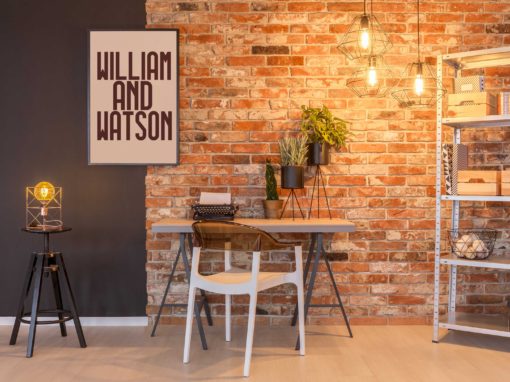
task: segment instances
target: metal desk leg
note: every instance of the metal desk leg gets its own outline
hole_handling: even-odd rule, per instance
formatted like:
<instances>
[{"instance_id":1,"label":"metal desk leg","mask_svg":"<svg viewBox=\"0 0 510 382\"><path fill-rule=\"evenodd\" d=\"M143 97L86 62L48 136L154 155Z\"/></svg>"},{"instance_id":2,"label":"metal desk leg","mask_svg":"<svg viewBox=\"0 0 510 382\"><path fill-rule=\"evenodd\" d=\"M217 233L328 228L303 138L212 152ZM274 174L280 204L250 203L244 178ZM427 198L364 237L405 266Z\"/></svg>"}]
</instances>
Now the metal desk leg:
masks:
<instances>
[{"instance_id":1,"label":"metal desk leg","mask_svg":"<svg viewBox=\"0 0 510 382\"><path fill-rule=\"evenodd\" d=\"M308 276L311 260L313 256L314 252L314 248L316 239L315 235L312 234L308 253L304 270L303 279L303 284L305 287ZM298 307L297 303L296 303L292 320L291 322L291 326L295 326L297 321L298 311Z\"/></svg>"},{"instance_id":2,"label":"metal desk leg","mask_svg":"<svg viewBox=\"0 0 510 382\"><path fill-rule=\"evenodd\" d=\"M210 307L208 303L207 297L204 290L200 289L201 299L200 309L204 308L207 320L209 326L212 326L213 324ZM193 252L193 250L192 235L191 234L188 234L188 244L190 256Z\"/></svg>"},{"instance_id":3,"label":"metal desk leg","mask_svg":"<svg viewBox=\"0 0 510 382\"><path fill-rule=\"evenodd\" d=\"M315 253L315 257L313 265L312 272L310 278L310 282L308 287L305 302L304 311L304 315L305 323L307 318L308 310L310 305L312 293L316 277L317 270L320 257L320 249L322 246L322 235L314 233L313 232L312 236L316 236L317 244L317 248ZM300 347L299 334L296 343L295 350L299 350Z\"/></svg>"},{"instance_id":4,"label":"metal desk leg","mask_svg":"<svg viewBox=\"0 0 510 382\"><path fill-rule=\"evenodd\" d=\"M201 340L203 350L207 350L207 344L203 327L200 314L200 309L199 305L195 300L194 307L194 312ZM185 272L188 284L189 286L190 280L191 275L189 262L187 256L185 249L185 234L180 234L180 245L183 250L183 255L182 257L184 265Z\"/></svg>"},{"instance_id":5,"label":"metal desk leg","mask_svg":"<svg viewBox=\"0 0 510 382\"><path fill-rule=\"evenodd\" d=\"M322 251L329 275L334 288L335 292L338 302L340 308L350 336L352 338L353 336L349 321L340 296L334 277L326 252L322 246Z\"/></svg>"},{"instance_id":6,"label":"metal desk leg","mask_svg":"<svg viewBox=\"0 0 510 382\"><path fill-rule=\"evenodd\" d=\"M163 307L166 305L165 303L174 275L175 271L179 258L181 254L181 248L179 248L175 259L172 268L166 288L163 296L162 299L151 334L151 337L154 337L155 335L156 330L158 326Z\"/></svg>"}]
</instances>

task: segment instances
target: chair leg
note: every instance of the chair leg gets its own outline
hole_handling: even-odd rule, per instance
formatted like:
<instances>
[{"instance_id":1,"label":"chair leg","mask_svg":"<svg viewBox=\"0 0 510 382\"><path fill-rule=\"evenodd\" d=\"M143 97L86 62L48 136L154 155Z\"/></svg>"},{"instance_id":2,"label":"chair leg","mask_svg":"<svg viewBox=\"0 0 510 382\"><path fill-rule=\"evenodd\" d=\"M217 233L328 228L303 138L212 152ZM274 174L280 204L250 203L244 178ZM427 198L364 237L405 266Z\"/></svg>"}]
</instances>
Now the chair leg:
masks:
<instances>
[{"instance_id":1,"label":"chair leg","mask_svg":"<svg viewBox=\"0 0 510 382\"><path fill-rule=\"evenodd\" d=\"M190 345L192 330L194 310L195 306L195 302L196 288L192 285L190 285L188 301L186 323L185 336L185 340L183 356L183 363L188 363L190 356Z\"/></svg>"},{"instance_id":2,"label":"chair leg","mask_svg":"<svg viewBox=\"0 0 510 382\"><path fill-rule=\"evenodd\" d=\"M245 378L249 376L252 351L253 339L255 323L256 316L257 292L250 294L249 315L247 333L246 345L245 356L244 370L243 374Z\"/></svg>"},{"instance_id":3,"label":"chair leg","mask_svg":"<svg viewBox=\"0 0 510 382\"><path fill-rule=\"evenodd\" d=\"M231 295L225 295L225 340L228 342L232 341L231 340Z\"/></svg>"}]
</instances>

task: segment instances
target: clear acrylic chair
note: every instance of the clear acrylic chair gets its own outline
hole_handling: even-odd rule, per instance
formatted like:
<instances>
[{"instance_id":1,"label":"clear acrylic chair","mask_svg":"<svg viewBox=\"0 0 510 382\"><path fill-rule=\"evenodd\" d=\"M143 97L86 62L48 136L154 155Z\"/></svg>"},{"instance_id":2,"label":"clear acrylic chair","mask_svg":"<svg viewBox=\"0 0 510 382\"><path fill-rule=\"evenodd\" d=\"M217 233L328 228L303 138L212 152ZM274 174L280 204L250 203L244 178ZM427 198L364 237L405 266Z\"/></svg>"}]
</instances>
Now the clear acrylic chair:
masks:
<instances>
[{"instance_id":1,"label":"clear acrylic chair","mask_svg":"<svg viewBox=\"0 0 510 382\"><path fill-rule=\"evenodd\" d=\"M188 364L190 356L190 346L196 290L200 289L225 295L225 341L231 341L231 295L250 294L250 300L244 368L244 376L249 376L256 312L257 292L283 284L291 283L296 285L297 289L300 349L300 355L305 355L304 310L303 279L302 264L302 248L300 243L293 242L289 243L279 241L260 229L232 222L210 221L201 221L193 224L193 229L198 245L193 248L193 253L189 292L183 362ZM294 272L260 272L260 266L261 252L286 249L294 248L296 268ZM208 275L202 275L198 272L201 250L211 250L224 251L224 272ZM236 251L249 252L253 254L252 258L251 271L233 267L231 263L231 254Z\"/></svg>"}]
</instances>

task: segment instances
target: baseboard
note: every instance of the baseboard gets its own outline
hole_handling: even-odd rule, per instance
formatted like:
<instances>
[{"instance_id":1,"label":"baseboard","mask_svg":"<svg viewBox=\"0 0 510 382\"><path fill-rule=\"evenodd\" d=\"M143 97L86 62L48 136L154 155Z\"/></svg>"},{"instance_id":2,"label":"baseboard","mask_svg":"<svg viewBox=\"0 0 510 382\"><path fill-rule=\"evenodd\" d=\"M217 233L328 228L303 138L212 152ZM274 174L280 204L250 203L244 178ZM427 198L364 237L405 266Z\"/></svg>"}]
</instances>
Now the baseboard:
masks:
<instances>
[{"instance_id":1,"label":"baseboard","mask_svg":"<svg viewBox=\"0 0 510 382\"><path fill-rule=\"evenodd\" d=\"M148 326L148 317L142 316L136 317L80 317L80 321L83 326L120 326L118 327L127 326ZM0 317L0 326L12 326L14 323L15 317L4 317ZM72 320L67 322L70 325L74 325ZM48 317L48 319L56 319L56 317L54 318Z\"/></svg>"}]
</instances>

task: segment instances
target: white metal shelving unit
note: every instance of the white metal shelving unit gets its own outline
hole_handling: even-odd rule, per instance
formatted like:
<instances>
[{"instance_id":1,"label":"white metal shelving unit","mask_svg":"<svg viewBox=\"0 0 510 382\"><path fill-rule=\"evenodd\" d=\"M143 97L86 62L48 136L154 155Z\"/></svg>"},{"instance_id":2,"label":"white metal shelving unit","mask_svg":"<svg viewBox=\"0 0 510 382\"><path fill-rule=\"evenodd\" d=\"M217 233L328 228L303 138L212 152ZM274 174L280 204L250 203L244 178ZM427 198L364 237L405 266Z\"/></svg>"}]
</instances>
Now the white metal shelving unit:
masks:
<instances>
[{"instance_id":1,"label":"white metal shelving unit","mask_svg":"<svg viewBox=\"0 0 510 382\"><path fill-rule=\"evenodd\" d=\"M456 290L457 266L463 266L510 270L510 255L492 257L486 260L472 260L460 259L453 255L441 257L441 201L452 201L452 220L451 229L458 229L460 201L487 201L510 202L510 196L469 196L441 195L442 163L441 155L442 143L442 129L443 125L453 128L453 141L457 144L461 144L461 128L510 127L510 115L496 115L479 117L459 118L442 118L443 112L442 102L440 100L437 104L436 157L436 212L435 235L434 319L433 342L439 342L439 328L487 334L506 337L510 337L509 320L507 316L471 314L456 312ZM510 46L506 47L443 55L437 57L437 73L438 83L442 85L444 63L456 69L456 76L461 69L468 69L485 68L510 65ZM449 281L448 312L444 317L439 317L440 273L441 264L447 265L449 269Z\"/></svg>"}]
</instances>

